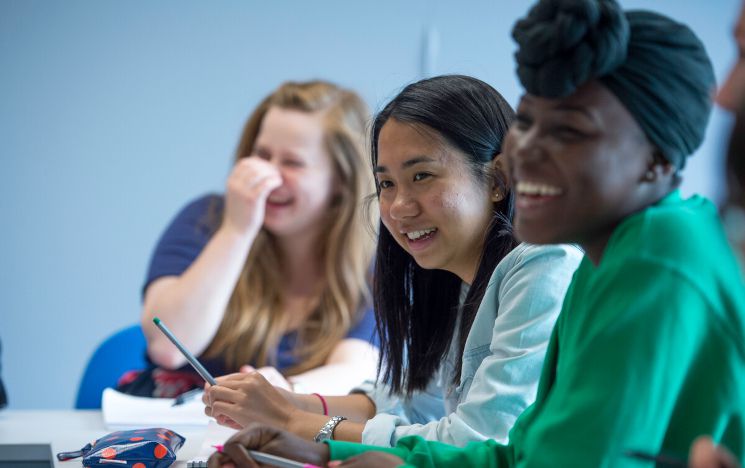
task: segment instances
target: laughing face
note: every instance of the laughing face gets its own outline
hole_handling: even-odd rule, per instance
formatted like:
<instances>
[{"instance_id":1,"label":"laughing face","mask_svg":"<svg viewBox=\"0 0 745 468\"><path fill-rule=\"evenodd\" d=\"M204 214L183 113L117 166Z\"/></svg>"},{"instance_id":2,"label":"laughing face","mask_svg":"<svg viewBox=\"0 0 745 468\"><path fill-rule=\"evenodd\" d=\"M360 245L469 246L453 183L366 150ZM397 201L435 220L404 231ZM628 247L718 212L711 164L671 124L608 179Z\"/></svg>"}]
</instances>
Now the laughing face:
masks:
<instances>
[{"instance_id":1,"label":"laughing face","mask_svg":"<svg viewBox=\"0 0 745 468\"><path fill-rule=\"evenodd\" d=\"M486 232L492 216L493 206L490 200L491 191L488 182L478 180L466 163L466 155L442 141L434 131L426 127L409 125L390 119L381 129L378 141L378 158L375 170L380 193L379 202L382 222L399 245L410 254L421 267L428 269L442 269L452 272L468 283L472 282L480 257Z\"/></svg>"},{"instance_id":2,"label":"laughing face","mask_svg":"<svg viewBox=\"0 0 745 468\"><path fill-rule=\"evenodd\" d=\"M264 225L267 230L278 236L307 235L319 229L327 213L333 193L334 171L332 160L325 148L323 118L322 113L310 113L276 107L271 107L264 116L254 147L254 154L274 165L280 172L282 179L282 185L271 192L267 200Z\"/></svg>"},{"instance_id":3,"label":"laughing face","mask_svg":"<svg viewBox=\"0 0 745 468\"><path fill-rule=\"evenodd\" d=\"M597 82L589 82L567 98L547 99L525 94L518 107L516 123L512 126L505 141L504 152L516 195L516 213L514 223L517 236L523 241L540 244L555 243L580 243L591 259L597 263L613 230L624 218L661 198L670 188L670 174L661 172L653 163L654 149L632 116L611 92ZM654 180L649 180L649 169L654 170Z\"/></svg>"}]
</instances>

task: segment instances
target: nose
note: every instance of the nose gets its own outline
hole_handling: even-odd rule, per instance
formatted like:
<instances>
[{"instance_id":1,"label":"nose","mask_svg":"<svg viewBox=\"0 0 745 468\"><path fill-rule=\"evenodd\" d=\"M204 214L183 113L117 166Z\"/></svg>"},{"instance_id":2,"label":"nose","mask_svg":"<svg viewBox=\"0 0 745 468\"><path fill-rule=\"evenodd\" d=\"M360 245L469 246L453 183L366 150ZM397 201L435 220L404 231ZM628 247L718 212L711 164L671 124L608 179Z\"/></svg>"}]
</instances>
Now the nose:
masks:
<instances>
[{"instance_id":1,"label":"nose","mask_svg":"<svg viewBox=\"0 0 745 468\"><path fill-rule=\"evenodd\" d=\"M399 221L414 217L419 213L419 209L418 204L413 196L407 191L399 190L396 195L389 208L389 214L392 219Z\"/></svg>"}]
</instances>

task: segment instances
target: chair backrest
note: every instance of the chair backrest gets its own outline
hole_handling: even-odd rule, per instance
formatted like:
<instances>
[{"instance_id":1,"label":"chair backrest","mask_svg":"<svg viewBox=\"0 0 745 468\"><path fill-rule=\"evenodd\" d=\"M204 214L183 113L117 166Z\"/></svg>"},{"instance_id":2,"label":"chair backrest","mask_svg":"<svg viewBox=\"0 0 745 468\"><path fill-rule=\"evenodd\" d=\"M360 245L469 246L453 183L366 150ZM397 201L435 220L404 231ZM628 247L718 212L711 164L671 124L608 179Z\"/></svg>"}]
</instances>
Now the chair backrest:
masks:
<instances>
[{"instance_id":1,"label":"chair backrest","mask_svg":"<svg viewBox=\"0 0 745 468\"><path fill-rule=\"evenodd\" d=\"M139 324L123 329L115 333L103 341L94 352L87 365L79 386L75 407L77 409L100 409L103 390L108 387L115 387L119 378L127 371L132 370L144 369L148 366L145 359L146 347L146 341Z\"/></svg>"}]
</instances>

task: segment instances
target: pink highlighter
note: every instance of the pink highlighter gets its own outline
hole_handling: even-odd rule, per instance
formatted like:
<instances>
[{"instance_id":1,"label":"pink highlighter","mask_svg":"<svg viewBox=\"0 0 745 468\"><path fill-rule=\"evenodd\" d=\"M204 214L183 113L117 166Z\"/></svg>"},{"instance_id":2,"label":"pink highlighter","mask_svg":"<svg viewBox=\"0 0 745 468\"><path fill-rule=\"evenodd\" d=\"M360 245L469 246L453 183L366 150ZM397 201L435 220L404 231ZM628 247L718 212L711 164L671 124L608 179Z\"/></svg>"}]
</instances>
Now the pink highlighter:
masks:
<instances>
[{"instance_id":1,"label":"pink highlighter","mask_svg":"<svg viewBox=\"0 0 745 468\"><path fill-rule=\"evenodd\" d=\"M250 456L256 461L264 464L281 468L322 468L315 465L303 463L277 456L264 453L258 451L248 450ZM223 445L213 445L217 452L222 453L223 451Z\"/></svg>"}]
</instances>

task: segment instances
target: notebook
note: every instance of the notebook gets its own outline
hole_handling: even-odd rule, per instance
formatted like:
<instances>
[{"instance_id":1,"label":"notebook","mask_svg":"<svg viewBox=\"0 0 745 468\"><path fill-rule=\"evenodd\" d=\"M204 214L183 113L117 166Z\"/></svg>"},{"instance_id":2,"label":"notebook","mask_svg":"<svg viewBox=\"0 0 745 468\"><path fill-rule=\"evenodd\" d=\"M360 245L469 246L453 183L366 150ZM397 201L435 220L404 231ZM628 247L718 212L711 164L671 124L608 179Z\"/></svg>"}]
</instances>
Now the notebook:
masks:
<instances>
[{"instance_id":1,"label":"notebook","mask_svg":"<svg viewBox=\"0 0 745 468\"><path fill-rule=\"evenodd\" d=\"M154 398L131 396L107 387L103 392L102 401L103 420L108 430L122 430L137 429L145 427L166 427L175 431L202 430L207 428L210 418L204 414L204 405L200 398L194 398L181 405L173 406L174 398Z\"/></svg>"}]
</instances>

